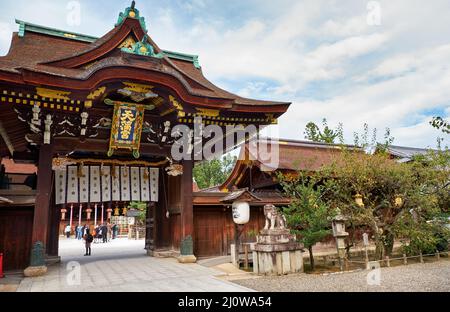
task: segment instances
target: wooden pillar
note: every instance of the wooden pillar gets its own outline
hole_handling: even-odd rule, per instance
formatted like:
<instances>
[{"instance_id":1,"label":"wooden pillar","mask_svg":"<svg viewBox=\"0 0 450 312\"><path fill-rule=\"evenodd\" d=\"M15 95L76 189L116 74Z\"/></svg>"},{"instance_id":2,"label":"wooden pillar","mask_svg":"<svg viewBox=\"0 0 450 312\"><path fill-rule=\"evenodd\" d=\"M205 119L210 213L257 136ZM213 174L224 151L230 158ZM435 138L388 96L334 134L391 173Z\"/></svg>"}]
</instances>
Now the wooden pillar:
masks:
<instances>
[{"instance_id":1,"label":"wooden pillar","mask_svg":"<svg viewBox=\"0 0 450 312\"><path fill-rule=\"evenodd\" d=\"M50 257L58 257L59 241L59 230L61 215L59 208L55 204L54 197L55 199L54 189L50 197L49 220L49 224L47 238L46 250L46 254Z\"/></svg>"},{"instance_id":2,"label":"wooden pillar","mask_svg":"<svg viewBox=\"0 0 450 312\"><path fill-rule=\"evenodd\" d=\"M38 168L37 191L35 203L32 240L32 249L31 266L43 266L46 260L42 258L47 244L47 233L49 226L49 216L51 199L53 188L52 155L53 157L52 145L41 145L40 147Z\"/></svg>"},{"instance_id":3,"label":"wooden pillar","mask_svg":"<svg viewBox=\"0 0 450 312\"><path fill-rule=\"evenodd\" d=\"M182 203L181 212L181 233L180 254L179 261L183 263L191 263L196 262L196 258L193 254L193 233L194 229L193 216L193 189L192 185L193 181L193 166L194 164L192 160L185 160L183 163L183 174L181 180L181 205Z\"/></svg>"},{"instance_id":4,"label":"wooden pillar","mask_svg":"<svg viewBox=\"0 0 450 312\"><path fill-rule=\"evenodd\" d=\"M181 184L181 191L182 189L181 198L182 203L181 218L181 239L184 239L189 236L192 236L193 232L193 185L192 187L193 179L193 160L185 160L183 163L183 172Z\"/></svg>"},{"instance_id":5,"label":"wooden pillar","mask_svg":"<svg viewBox=\"0 0 450 312\"><path fill-rule=\"evenodd\" d=\"M156 243L155 236L156 232L155 225L155 213L156 207L155 203L150 203L147 205L146 216L146 225L145 248L147 251L147 255L153 256L153 254L155 250L155 241Z\"/></svg>"}]
</instances>

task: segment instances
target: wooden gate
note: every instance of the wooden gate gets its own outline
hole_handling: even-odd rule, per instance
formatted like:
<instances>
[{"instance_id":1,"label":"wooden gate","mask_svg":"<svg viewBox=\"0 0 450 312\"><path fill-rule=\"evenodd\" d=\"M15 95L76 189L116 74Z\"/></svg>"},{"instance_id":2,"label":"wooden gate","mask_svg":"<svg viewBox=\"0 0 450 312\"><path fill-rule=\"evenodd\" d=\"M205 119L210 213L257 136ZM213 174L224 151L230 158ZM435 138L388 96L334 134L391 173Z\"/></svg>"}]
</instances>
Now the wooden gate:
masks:
<instances>
[{"instance_id":1,"label":"wooden gate","mask_svg":"<svg viewBox=\"0 0 450 312\"><path fill-rule=\"evenodd\" d=\"M3 253L4 269L7 270L20 270L25 268L29 265L32 239L33 219L33 207L0 207L0 253Z\"/></svg>"},{"instance_id":2,"label":"wooden gate","mask_svg":"<svg viewBox=\"0 0 450 312\"><path fill-rule=\"evenodd\" d=\"M224 247L224 234L224 220L223 212L219 209L213 209L202 208L194 210L194 236L195 241L194 246L194 254L199 257L217 256L225 254Z\"/></svg>"}]
</instances>

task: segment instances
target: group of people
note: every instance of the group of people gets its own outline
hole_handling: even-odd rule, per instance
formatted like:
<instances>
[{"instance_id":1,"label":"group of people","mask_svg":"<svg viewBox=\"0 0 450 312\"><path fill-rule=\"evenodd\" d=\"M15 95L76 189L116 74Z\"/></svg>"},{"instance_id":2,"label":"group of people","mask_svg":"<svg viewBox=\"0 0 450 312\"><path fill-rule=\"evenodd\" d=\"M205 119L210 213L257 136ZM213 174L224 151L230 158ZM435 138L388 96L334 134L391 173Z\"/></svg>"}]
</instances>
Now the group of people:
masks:
<instances>
[{"instance_id":1,"label":"group of people","mask_svg":"<svg viewBox=\"0 0 450 312\"><path fill-rule=\"evenodd\" d=\"M74 230L75 234L75 239L81 240L82 238L85 242L86 251L85 256L91 256L91 242L98 243L102 242L105 243L109 242L108 238L113 239L117 238L119 230L119 226L116 224L104 223L96 225L93 231L90 230L90 226L86 224L83 226L78 223ZM71 232L71 227L69 223L65 228L65 233L68 238L70 238Z\"/></svg>"}]
</instances>

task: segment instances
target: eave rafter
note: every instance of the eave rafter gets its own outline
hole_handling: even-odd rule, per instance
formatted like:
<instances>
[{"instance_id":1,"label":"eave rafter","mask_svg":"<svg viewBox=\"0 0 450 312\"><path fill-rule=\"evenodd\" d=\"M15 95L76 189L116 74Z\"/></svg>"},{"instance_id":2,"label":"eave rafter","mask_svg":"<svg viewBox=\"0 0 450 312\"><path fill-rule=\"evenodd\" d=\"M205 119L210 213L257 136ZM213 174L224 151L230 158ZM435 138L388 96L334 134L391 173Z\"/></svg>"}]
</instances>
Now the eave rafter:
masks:
<instances>
[{"instance_id":1,"label":"eave rafter","mask_svg":"<svg viewBox=\"0 0 450 312\"><path fill-rule=\"evenodd\" d=\"M0 121L0 135L7 147L11 156L14 155L14 151L15 151L13 144L12 144L8 134L5 129L1 120Z\"/></svg>"}]
</instances>

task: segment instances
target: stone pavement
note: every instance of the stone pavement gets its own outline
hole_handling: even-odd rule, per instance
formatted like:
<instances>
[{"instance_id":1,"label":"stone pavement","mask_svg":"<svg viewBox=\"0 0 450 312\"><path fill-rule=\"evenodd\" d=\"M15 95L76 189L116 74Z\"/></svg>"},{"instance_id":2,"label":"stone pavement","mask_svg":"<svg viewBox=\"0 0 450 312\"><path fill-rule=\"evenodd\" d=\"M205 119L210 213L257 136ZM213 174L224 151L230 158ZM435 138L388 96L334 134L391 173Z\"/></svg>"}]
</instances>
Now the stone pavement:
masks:
<instances>
[{"instance_id":1,"label":"stone pavement","mask_svg":"<svg viewBox=\"0 0 450 312\"><path fill-rule=\"evenodd\" d=\"M51 265L46 276L32 278L24 278L16 291L23 292L141 292L243 292L252 290L236 284L217 278L222 272L196 264L181 264L172 258L158 258L148 257L145 252L143 240L137 241L125 239L117 239L105 244L92 244L92 256L88 257L84 256L84 247L82 241L62 239L60 245L61 264Z\"/></svg>"}]
</instances>

